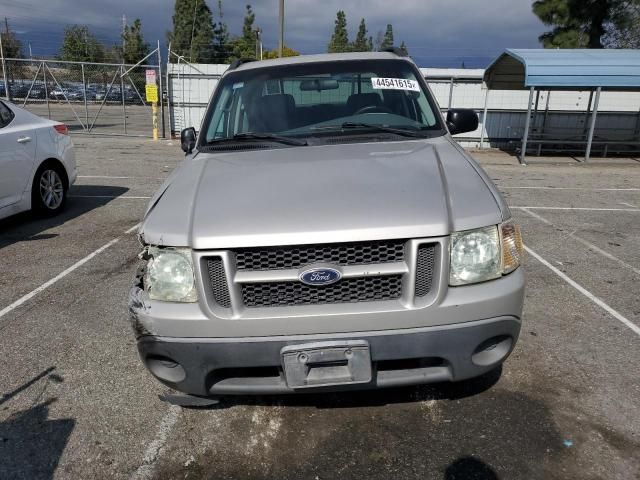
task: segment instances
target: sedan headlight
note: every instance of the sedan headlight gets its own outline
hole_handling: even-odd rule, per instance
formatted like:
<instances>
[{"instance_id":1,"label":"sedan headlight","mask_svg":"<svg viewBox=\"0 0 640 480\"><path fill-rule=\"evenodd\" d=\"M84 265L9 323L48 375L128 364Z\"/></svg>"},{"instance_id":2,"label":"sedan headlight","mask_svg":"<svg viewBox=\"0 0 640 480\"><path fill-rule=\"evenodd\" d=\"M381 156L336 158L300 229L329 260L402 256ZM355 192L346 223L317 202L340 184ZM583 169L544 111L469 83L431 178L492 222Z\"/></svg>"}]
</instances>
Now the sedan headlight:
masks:
<instances>
[{"instance_id":1,"label":"sedan headlight","mask_svg":"<svg viewBox=\"0 0 640 480\"><path fill-rule=\"evenodd\" d=\"M179 249L148 247L146 254L148 261L144 281L145 289L148 293L150 299L172 302L197 302L197 293L195 285L193 262L191 256L191 251L187 249Z\"/></svg>"},{"instance_id":2,"label":"sedan headlight","mask_svg":"<svg viewBox=\"0 0 640 480\"><path fill-rule=\"evenodd\" d=\"M510 222L496 226L491 226L473 230L452 233L450 256L450 285L457 286L481 282L497 278L513 271L520 265L523 248L519 227Z\"/></svg>"}]
</instances>

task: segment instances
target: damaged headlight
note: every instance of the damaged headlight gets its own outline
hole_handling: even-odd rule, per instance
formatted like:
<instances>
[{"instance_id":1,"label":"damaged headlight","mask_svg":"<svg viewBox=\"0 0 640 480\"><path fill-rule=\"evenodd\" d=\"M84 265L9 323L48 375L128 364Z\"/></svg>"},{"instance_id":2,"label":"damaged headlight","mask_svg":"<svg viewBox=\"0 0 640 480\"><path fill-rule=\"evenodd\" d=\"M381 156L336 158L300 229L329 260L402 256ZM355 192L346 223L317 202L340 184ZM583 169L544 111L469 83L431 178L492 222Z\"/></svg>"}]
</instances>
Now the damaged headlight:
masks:
<instances>
[{"instance_id":1,"label":"damaged headlight","mask_svg":"<svg viewBox=\"0 0 640 480\"><path fill-rule=\"evenodd\" d=\"M148 262L144 278L144 285L150 299L172 302L197 302L197 295L191 251L187 249L148 247L145 253Z\"/></svg>"},{"instance_id":2,"label":"damaged headlight","mask_svg":"<svg viewBox=\"0 0 640 480\"><path fill-rule=\"evenodd\" d=\"M451 239L450 262L450 285L456 286L481 282L497 278L513 271L520 265L523 252L523 245L519 227L511 222L507 222L500 225L453 233Z\"/></svg>"}]
</instances>

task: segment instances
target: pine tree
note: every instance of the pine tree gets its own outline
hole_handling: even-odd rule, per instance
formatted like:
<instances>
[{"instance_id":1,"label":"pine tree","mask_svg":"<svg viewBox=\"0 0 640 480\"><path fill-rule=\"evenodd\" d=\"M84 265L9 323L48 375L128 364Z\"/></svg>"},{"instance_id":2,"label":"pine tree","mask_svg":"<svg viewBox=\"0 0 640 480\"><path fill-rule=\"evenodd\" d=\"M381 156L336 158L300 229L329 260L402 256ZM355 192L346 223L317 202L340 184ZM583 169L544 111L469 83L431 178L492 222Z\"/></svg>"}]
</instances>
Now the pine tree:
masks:
<instances>
[{"instance_id":1,"label":"pine tree","mask_svg":"<svg viewBox=\"0 0 640 480\"><path fill-rule=\"evenodd\" d=\"M404 41L402 41L400 47L399 47L401 51L408 55L408 49Z\"/></svg>"},{"instance_id":2,"label":"pine tree","mask_svg":"<svg viewBox=\"0 0 640 480\"><path fill-rule=\"evenodd\" d=\"M380 45L380 50L383 50L394 46L394 41L393 28L391 24L387 24L386 30L384 34L384 36Z\"/></svg>"},{"instance_id":3,"label":"pine tree","mask_svg":"<svg viewBox=\"0 0 640 480\"><path fill-rule=\"evenodd\" d=\"M372 41L371 37L367 38L367 34L368 32L366 26L365 20L366 19L362 18L360 23L355 41L351 44L351 50L355 52L364 52L372 50Z\"/></svg>"},{"instance_id":4,"label":"pine tree","mask_svg":"<svg viewBox=\"0 0 640 480\"><path fill-rule=\"evenodd\" d=\"M232 55L229 60L244 58L256 58L256 36L254 27L255 19L255 14L252 9L251 5L246 5L246 9L243 24L242 35L232 40Z\"/></svg>"},{"instance_id":5,"label":"pine tree","mask_svg":"<svg viewBox=\"0 0 640 480\"><path fill-rule=\"evenodd\" d=\"M213 44L213 49L214 55L213 62L221 64L228 62L229 53L229 34L227 25L223 20L222 0L218 0L218 21L214 27Z\"/></svg>"},{"instance_id":6,"label":"pine tree","mask_svg":"<svg viewBox=\"0 0 640 480\"><path fill-rule=\"evenodd\" d=\"M211 62L215 56L213 51L214 29L212 13L204 0L176 0L174 9L173 22L173 30L168 33L168 39L171 43L172 51L193 63L204 63ZM170 61L176 61L175 56Z\"/></svg>"},{"instance_id":7,"label":"pine tree","mask_svg":"<svg viewBox=\"0 0 640 480\"><path fill-rule=\"evenodd\" d=\"M124 63L133 64L138 62L150 52L150 45L144 41L140 19L136 19L131 26L126 25L122 34L122 38L124 42L124 49L120 48L122 52L121 57Z\"/></svg>"},{"instance_id":8,"label":"pine tree","mask_svg":"<svg viewBox=\"0 0 640 480\"><path fill-rule=\"evenodd\" d=\"M341 10L337 12L334 30L328 45L328 53L337 53L349 51L349 44L348 37L346 16L344 11Z\"/></svg>"},{"instance_id":9,"label":"pine tree","mask_svg":"<svg viewBox=\"0 0 640 480\"><path fill-rule=\"evenodd\" d=\"M533 11L544 24L554 28L539 37L540 42L547 48L603 48L603 38L607 32L607 28L612 26L622 28L628 26L631 18L628 12L628 7L638 3L637 1L621 0L541 0L533 2Z\"/></svg>"}]
</instances>

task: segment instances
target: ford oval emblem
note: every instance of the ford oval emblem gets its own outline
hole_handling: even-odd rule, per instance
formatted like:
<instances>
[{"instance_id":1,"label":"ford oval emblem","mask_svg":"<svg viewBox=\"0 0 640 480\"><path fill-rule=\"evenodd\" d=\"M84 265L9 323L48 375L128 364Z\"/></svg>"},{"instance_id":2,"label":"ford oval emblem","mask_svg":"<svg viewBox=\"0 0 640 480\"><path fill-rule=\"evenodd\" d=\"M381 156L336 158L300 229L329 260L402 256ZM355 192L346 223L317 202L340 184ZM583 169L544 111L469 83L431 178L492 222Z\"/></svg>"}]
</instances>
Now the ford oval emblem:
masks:
<instances>
[{"instance_id":1,"label":"ford oval emblem","mask_svg":"<svg viewBox=\"0 0 640 480\"><path fill-rule=\"evenodd\" d=\"M299 280L305 284L315 286L322 286L332 284L340 280L342 276L341 272L335 268L325 267L318 267L314 268L310 268L303 271L299 274Z\"/></svg>"}]
</instances>

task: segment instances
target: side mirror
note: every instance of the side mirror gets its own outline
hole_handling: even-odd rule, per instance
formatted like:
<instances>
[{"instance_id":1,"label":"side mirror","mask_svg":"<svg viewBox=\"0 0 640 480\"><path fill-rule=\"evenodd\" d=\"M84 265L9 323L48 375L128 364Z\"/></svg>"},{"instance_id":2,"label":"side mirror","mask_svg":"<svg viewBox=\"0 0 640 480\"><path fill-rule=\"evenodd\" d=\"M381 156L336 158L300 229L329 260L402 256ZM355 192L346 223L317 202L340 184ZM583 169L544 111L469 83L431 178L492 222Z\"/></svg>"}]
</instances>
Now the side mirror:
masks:
<instances>
[{"instance_id":1,"label":"side mirror","mask_svg":"<svg viewBox=\"0 0 640 480\"><path fill-rule=\"evenodd\" d=\"M187 154L191 154L196 144L196 132L194 127L190 127L182 130L181 133L181 147L183 151Z\"/></svg>"},{"instance_id":2,"label":"side mirror","mask_svg":"<svg viewBox=\"0 0 640 480\"><path fill-rule=\"evenodd\" d=\"M478 115L472 109L449 109L447 112L446 122L450 132L452 135L474 131L478 128L479 122Z\"/></svg>"}]
</instances>

